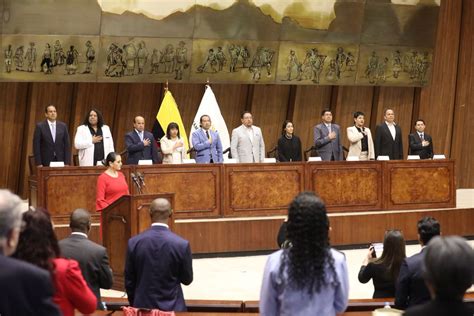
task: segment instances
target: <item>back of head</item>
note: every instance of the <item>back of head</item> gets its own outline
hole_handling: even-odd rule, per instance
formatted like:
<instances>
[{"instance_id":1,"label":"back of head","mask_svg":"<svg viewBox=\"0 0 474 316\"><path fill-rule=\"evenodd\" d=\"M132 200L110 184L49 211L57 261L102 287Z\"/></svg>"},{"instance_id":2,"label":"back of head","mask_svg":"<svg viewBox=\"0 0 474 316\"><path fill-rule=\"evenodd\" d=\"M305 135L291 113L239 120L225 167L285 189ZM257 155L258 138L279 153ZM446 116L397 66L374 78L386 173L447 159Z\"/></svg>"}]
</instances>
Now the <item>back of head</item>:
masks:
<instances>
[{"instance_id":1,"label":"back of head","mask_svg":"<svg viewBox=\"0 0 474 316\"><path fill-rule=\"evenodd\" d=\"M417 227L421 242L424 244L422 245L427 245L430 240L435 236L441 235L440 234L440 224L435 218L427 216L418 221Z\"/></svg>"},{"instance_id":2,"label":"back of head","mask_svg":"<svg viewBox=\"0 0 474 316\"><path fill-rule=\"evenodd\" d=\"M424 274L425 280L433 289L437 298L442 299L456 299L461 300L465 292L474 283L474 251L464 238L453 236L445 237L437 236L431 240L425 251L424 262Z\"/></svg>"},{"instance_id":3,"label":"back of head","mask_svg":"<svg viewBox=\"0 0 474 316\"><path fill-rule=\"evenodd\" d=\"M153 200L151 204L150 205L150 213L151 219L153 223L158 222L166 223L168 219L171 215L172 213L171 206L170 202L166 199L162 198L158 198L154 200Z\"/></svg>"},{"instance_id":4,"label":"back of head","mask_svg":"<svg viewBox=\"0 0 474 316\"><path fill-rule=\"evenodd\" d=\"M335 274L333 259L330 253L329 236L329 223L324 202L312 192L303 192L296 197L289 206L287 233L287 237L291 244L291 247L283 253L283 261L281 271L282 272L285 265L288 265L288 277L289 285L299 289L306 288L311 292L315 291L318 292L326 279L326 268L329 267Z\"/></svg>"},{"instance_id":5,"label":"back of head","mask_svg":"<svg viewBox=\"0 0 474 316\"><path fill-rule=\"evenodd\" d=\"M53 271L52 259L60 256L60 252L58 244L49 215L46 210L40 209L35 210L29 210L23 214L23 225L17 249L13 256L14 257L29 262L38 266L51 272Z\"/></svg>"},{"instance_id":6,"label":"back of head","mask_svg":"<svg viewBox=\"0 0 474 316\"><path fill-rule=\"evenodd\" d=\"M74 210L70 217L70 227L72 231L79 232L88 233L90 229L90 214L87 210L78 208L80 209L78 209Z\"/></svg>"},{"instance_id":7,"label":"back of head","mask_svg":"<svg viewBox=\"0 0 474 316\"><path fill-rule=\"evenodd\" d=\"M396 280L398 276L403 259L405 259L406 255L406 250L404 236L400 230L388 230L385 234L383 245L384 246L382 256L375 262L377 263L384 264L388 269L393 279Z\"/></svg>"},{"instance_id":8,"label":"back of head","mask_svg":"<svg viewBox=\"0 0 474 316\"><path fill-rule=\"evenodd\" d=\"M9 191L10 190L0 189L0 252L8 255L11 253L4 253L7 249L4 244L7 240L11 238L12 233L16 228L18 231L21 226L22 209L23 205L19 197ZM15 249L12 249L13 252Z\"/></svg>"}]
</instances>

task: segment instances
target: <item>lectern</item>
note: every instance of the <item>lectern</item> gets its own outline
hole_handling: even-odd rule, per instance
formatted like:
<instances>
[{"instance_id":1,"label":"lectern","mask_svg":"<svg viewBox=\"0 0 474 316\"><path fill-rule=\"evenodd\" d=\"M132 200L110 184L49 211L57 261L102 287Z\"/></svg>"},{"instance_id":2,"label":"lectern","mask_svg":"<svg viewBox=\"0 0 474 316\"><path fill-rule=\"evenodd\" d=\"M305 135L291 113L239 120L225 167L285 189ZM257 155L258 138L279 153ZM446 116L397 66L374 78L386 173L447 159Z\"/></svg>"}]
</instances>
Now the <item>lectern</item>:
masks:
<instances>
[{"instance_id":1,"label":"lectern","mask_svg":"<svg viewBox=\"0 0 474 316\"><path fill-rule=\"evenodd\" d=\"M110 267L113 269L114 281L113 289L117 290L124 291L124 272L127 247L127 243L130 238L148 229L151 225L151 221L149 211L149 207L152 201L157 198L164 198L169 200L173 209L174 203L174 193L163 193L159 194L130 195L123 196L114 202L102 211L103 246L107 248L110 259ZM173 225L173 218L171 217L168 224L172 230Z\"/></svg>"}]
</instances>

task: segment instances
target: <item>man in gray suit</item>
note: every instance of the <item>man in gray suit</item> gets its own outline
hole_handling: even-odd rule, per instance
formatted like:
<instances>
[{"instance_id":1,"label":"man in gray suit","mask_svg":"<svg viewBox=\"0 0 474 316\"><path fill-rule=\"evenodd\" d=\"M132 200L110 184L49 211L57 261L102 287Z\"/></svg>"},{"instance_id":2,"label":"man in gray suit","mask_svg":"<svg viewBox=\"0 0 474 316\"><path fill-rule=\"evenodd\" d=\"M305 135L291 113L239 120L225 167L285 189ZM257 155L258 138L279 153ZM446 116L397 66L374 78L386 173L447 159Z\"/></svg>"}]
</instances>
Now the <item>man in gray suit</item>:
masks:
<instances>
[{"instance_id":1,"label":"man in gray suit","mask_svg":"<svg viewBox=\"0 0 474 316\"><path fill-rule=\"evenodd\" d=\"M265 155L265 147L262 133L260 128L253 125L253 119L252 114L248 111L244 111L241 116L242 125L236 128L232 131L231 144L231 150L232 158L236 158L238 163L246 163L263 162Z\"/></svg>"},{"instance_id":2,"label":"man in gray suit","mask_svg":"<svg viewBox=\"0 0 474 316\"><path fill-rule=\"evenodd\" d=\"M321 112L322 122L314 127L314 141L316 150L319 155L323 161L338 161L343 160L343 151L340 138L340 128L337 124L333 124L332 121L333 116L331 110L326 109Z\"/></svg>"},{"instance_id":3,"label":"man in gray suit","mask_svg":"<svg viewBox=\"0 0 474 316\"><path fill-rule=\"evenodd\" d=\"M89 287L97 297L98 309L104 309L101 302L100 292L100 288L111 289L113 282L113 277L108 258L106 248L93 242L88 239L88 234L91 228L91 218L89 212L84 209L77 209L70 215L70 227L73 233L68 237L60 241L59 245L61 252L64 257L78 261L83 275Z\"/></svg>"}]
</instances>

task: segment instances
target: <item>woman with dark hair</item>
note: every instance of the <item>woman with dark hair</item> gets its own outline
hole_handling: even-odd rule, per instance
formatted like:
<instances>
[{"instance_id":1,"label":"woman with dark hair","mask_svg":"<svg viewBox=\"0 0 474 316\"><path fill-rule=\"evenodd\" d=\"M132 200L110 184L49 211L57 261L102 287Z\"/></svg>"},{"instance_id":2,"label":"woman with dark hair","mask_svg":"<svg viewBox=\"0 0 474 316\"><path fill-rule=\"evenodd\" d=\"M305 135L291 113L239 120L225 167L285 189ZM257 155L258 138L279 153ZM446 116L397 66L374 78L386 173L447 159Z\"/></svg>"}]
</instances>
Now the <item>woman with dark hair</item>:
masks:
<instances>
[{"instance_id":1,"label":"woman with dark hair","mask_svg":"<svg viewBox=\"0 0 474 316\"><path fill-rule=\"evenodd\" d=\"M299 138L294 133L294 127L292 121L287 120L283 123L282 130L282 135L278 141L278 147L277 145L278 153L278 161L281 162L302 161L302 151L301 142Z\"/></svg>"},{"instance_id":2,"label":"woman with dark hair","mask_svg":"<svg viewBox=\"0 0 474 316\"><path fill-rule=\"evenodd\" d=\"M18 259L31 263L50 272L55 289L54 301L60 308L64 316L74 316L74 309L78 309L82 314L89 314L94 312L96 308L97 300L93 292L91 291L83 277L78 263L74 260L60 258L60 251L55 233L48 213L45 210L40 209L36 210L29 210L23 214L23 225L16 251L13 256Z\"/></svg>"},{"instance_id":3,"label":"woman with dark hair","mask_svg":"<svg viewBox=\"0 0 474 316\"><path fill-rule=\"evenodd\" d=\"M353 114L354 124L353 126L347 128L347 136L350 143L349 151L348 156L358 157L359 160L364 161L371 160L375 159L374 145L370 129L364 126L365 122L365 116L363 112L358 111Z\"/></svg>"},{"instance_id":4,"label":"woman with dark hair","mask_svg":"<svg viewBox=\"0 0 474 316\"><path fill-rule=\"evenodd\" d=\"M311 192L305 192L298 195L289 206L287 230L287 238L289 242L289 248L280 250L269 256L265 268L260 297L260 315L334 315L342 312L346 309L348 301L348 278L347 267L344 255L330 247L328 232L330 228L325 206L322 200Z\"/></svg>"},{"instance_id":5,"label":"woman with dark hair","mask_svg":"<svg viewBox=\"0 0 474 316\"><path fill-rule=\"evenodd\" d=\"M366 283L373 279L374 289L373 298L380 298L395 297L395 287L400 269L402 263L406 256L405 249L405 241L402 232L398 230L388 230L385 234L382 255L377 260L375 257L375 250L373 246L369 247L369 251L359 271L358 278L361 283Z\"/></svg>"},{"instance_id":6,"label":"woman with dark hair","mask_svg":"<svg viewBox=\"0 0 474 316\"><path fill-rule=\"evenodd\" d=\"M105 166L108 168L98 177L97 184L96 207L96 211L101 211L105 208L124 195L129 195L129 189L125 177L122 172L120 172L122 165L122 161L121 157L118 153L112 152L107 155L105 162Z\"/></svg>"},{"instance_id":7,"label":"woman with dark hair","mask_svg":"<svg viewBox=\"0 0 474 316\"><path fill-rule=\"evenodd\" d=\"M184 143L180 136L179 127L177 123L173 122L168 124L166 134L160 141L161 146L161 150L163 154L163 164L179 164L183 163L183 159L186 159L187 155Z\"/></svg>"},{"instance_id":8,"label":"woman with dark hair","mask_svg":"<svg viewBox=\"0 0 474 316\"><path fill-rule=\"evenodd\" d=\"M110 152L114 152L114 145L112 136L109 127L104 124L101 112L96 109L91 109L86 115L82 124L77 129L74 142L75 147L78 151L79 163L80 166L94 166L105 158Z\"/></svg>"}]
</instances>

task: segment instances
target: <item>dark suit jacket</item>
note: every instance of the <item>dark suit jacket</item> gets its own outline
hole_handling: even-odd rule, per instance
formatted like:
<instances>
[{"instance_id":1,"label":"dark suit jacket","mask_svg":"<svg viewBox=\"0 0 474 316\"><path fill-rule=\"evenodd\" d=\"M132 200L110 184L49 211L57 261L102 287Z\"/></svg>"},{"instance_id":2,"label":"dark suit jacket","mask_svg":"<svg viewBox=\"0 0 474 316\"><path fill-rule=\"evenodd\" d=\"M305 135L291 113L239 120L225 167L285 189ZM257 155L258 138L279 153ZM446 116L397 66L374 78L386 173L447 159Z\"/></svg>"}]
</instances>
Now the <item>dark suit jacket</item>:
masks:
<instances>
[{"instance_id":1,"label":"dark suit jacket","mask_svg":"<svg viewBox=\"0 0 474 316\"><path fill-rule=\"evenodd\" d=\"M125 286L129 301L131 306L141 308L156 308L166 311L186 311L186 307L181 284L189 285L193 280L192 257L190 246L188 241L173 233L167 228L163 226L152 226L151 228L129 240L125 268Z\"/></svg>"},{"instance_id":2,"label":"dark suit jacket","mask_svg":"<svg viewBox=\"0 0 474 316\"><path fill-rule=\"evenodd\" d=\"M33 142L33 149L36 165L50 166L49 165L51 161L64 161L64 164L69 165L71 164L71 153L70 140L67 127L65 123L56 120L56 137L54 142L48 122L46 120L41 122L37 123L34 133Z\"/></svg>"},{"instance_id":3,"label":"dark suit jacket","mask_svg":"<svg viewBox=\"0 0 474 316\"><path fill-rule=\"evenodd\" d=\"M416 133L411 133L408 138L409 140L409 149L408 154L411 155L419 155L421 159L428 159L433 157L433 149L432 140L431 136L425 133L423 133L424 139L430 143L428 146L423 147L421 139L417 131Z\"/></svg>"},{"instance_id":4,"label":"dark suit jacket","mask_svg":"<svg viewBox=\"0 0 474 316\"><path fill-rule=\"evenodd\" d=\"M341 143L340 129L337 124L331 124L331 130L335 132L337 135L336 139L330 140L328 136L329 132L328 127L324 123L320 123L314 127L313 133L314 135L314 141L317 152L323 161L330 161L332 156L334 156L334 161L343 160L343 151Z\"/></svg>"},{"instance_id":5,"label":"dark suit jacket","mask_svg":"<svg viewBox=\"0 0 474 316\"><path fill-rule=\"evenodd\" d=\"M66 258L75 260L79 263L82 274L89 287L97 298L98 304L98 308L102 310L102 305L100 299L100 288L109 289L112 287L113 281L113 276L109 264L106 248L91 241L87 238L81 235L72 234L67 238L60 241L59 244L62 255Z\"/></svg>"},{"instance_id":6,"label":"dark suit jacket","mask_svg":"<svg viewBox=\"0 0 474 316\"><path fill-rule=\"evenodd\" d=\"M32 315L43 316L51 316L62 315L53 300L53 287L50 274L46 271L23 261L7 257L0 253L0 315L5 316L27 316Z\"/></svg>"},{"instance_id":7,"label":"dark suit jacket","mask_svg":"<svg viewBox=\"0 0 474 316\"><path fill-rule=\"evenodd\" d=\"M150 139L151 143L150 146L145 146L138 135L136 131L128 132L125 137L125 142L128 153L127 160L126 164L133 165L137 165L139 160L147 160L151 159L155 165L160 162L157 145L152 133L144 130L144 139Z\"/></svg>"},{"instance_id":8,"label":"dark suit jacket","mask_svg":"<svg viewBox=\"0 0 474 316\"><path fill-rule=\"evenodd\" d=\"M432 300L430 302L410 308L403 315L410 316L466 316L470 316L474 315L474 308L465 303L461 301L439 300Z\"/></svg>"},{"instance_id":9,"label":"dark suit jacket","mask_svg":"<svg viewBox=\"0 0 474 316\"><path fill-rule=\"evenodd\" d=\"M362 283L368 283L372 278L374 286L374 291L373 298L390 298L395 296L395 286L396 280L392 277L388 268L385 264L369 262L367 266L361 266L358 276L359 281Z\"/></svg>"},{"instance_id":10,"label":"dark suit jacket","mask_svg":"<svg viewBox=\"0 0 474 316\"><path fill-rule=\"evenodd\" d=\"M405 259L404 260L401 265L396 287L395 304L396 308L402 309L427 302L431 299L429 291L425 284L422 274L422 264L424 256L424 248L421 252Z\"/></svg>"},{"instance_id":11,"label":"dark suit jacket","mask_svg":"<svg viewBox=\"0 0 474 316\"><path fill-rule=\"evenodd\" d=\"M377 126L375 132L375 139L374 143L376 160L378 156L389 156L390 160L399 160L403 159L403 147L402 134L401 129L398 124L395 125L396 135L394 140L386 123L384 122Z\"/></svg>"}]
</instances>

